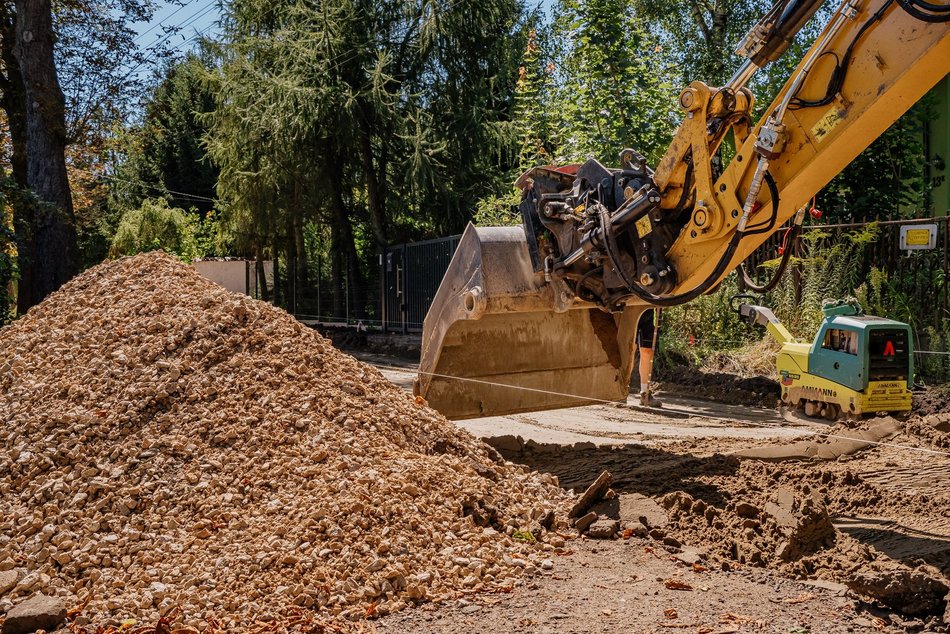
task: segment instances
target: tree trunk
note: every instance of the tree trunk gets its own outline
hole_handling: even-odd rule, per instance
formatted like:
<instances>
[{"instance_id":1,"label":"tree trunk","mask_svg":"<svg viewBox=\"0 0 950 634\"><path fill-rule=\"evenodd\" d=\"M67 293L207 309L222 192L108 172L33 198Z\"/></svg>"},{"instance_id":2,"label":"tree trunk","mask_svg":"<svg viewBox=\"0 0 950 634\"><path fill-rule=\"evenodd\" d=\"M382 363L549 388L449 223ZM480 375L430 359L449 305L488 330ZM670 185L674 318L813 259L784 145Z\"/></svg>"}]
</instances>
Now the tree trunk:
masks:
<instances>
[{"instance_id":1,"label":"tree trunk","mask_svg":"<svg viewBox=\"0 0 950 634\"><path fill-rule=\"evenodd\" d=\"M261 248L255 248L255 273L256 275L259 299L266 301L269 301L269 291L267 285L266 274L262 252Z\"/></svg>"},{"instance_id":2,"label":"tree trunk","mask_svg":"<svg viewBox=\"0 0 950 634\"><path fill-rule=\"evenodd\" d=\"M334 216L334 219L331 224L331 241L329 254L331 263L331 315L335 318L342 318L345 314L346 300L344 282L344 271L342 251L340 247L340 230Z\"/></svg>"},{"instance_id":3,"label":"tree trunk","mask_svg":"<svg viewBox=\"0 0 950 634\"><path fill-rule=\"evenodd\" d=\"M25 237L27 258L20 261L21 271L27 271L19 286L18 309L21 313L39 302L73 276L77 269L77 248L71 194L66 170L65 155L66 138L64 97L59 85L54 60L51 0L16 0L16 41L14 52L23 79L26 101L27 155L27 184L41 203L35 209L29 223L32 235Z\"/></svg>"},{"instance_id":4,"label":"tree trunk","mask_svg":"<svg viewBox=\"0 0 950 634\"><path fill-rule=\"evenodd\" d=\"M364 132L361 136L360 143L361 158L366 179L368 200L371 222L378 245L386 245L388 242L384 192L379 180L373 154L372 141L368 132Z\"/></svg>"},{"instance_id":5,"label":"tree trunk","mask_svg":"<svg viewBox=\"0 0 950 634\"><path fill-rule=\"evenodd\" d=\"M276 237L275 237L272 244L272 253L273 261L272 265L273 273L273 279L272 302L274 306L280 306L280 287L279 262L278 246Z\"/></svg>"},{"instance_id":6,"label":"tree trunk","mask_svg":"<svg viewBox=\"0 0 950 634\"><path fill-rule=\"evenodd\" d=\"M14 46L16 39L16 16L12 8L12 2L0 2L0 60L4 65L5 74L0 76L0 105L6 113L10 134L10 142L12 147L11 166L15 184L24 189L28 188L26 151L27 141L26 112L26 98L23 80L14 52Z\"/></svg>"},{"instance_id":7,"label":"tree trunk","mask_svg":"<svg viewBox=\"0 0 950 634\"><path fill-rule=\"evenodd\" d=\"M299 181L295 181L294 187L295 197L293 210L293 220L290 237L294 244L295 260L295 274L296 288L301 292L307 287L309 275L305 241L303 226L304 222L303 217L303 206L301 201Z\"/></svg>"},{"instance_id":8,"label":"tree trunk","mask_svg":"<svg viewBox=\"0 0 950 634\"><path fill-rule=\"evenodd\" d=\"M341 290L348 295L351 303L350 312L361 317L364 312L364 294L362 286L362 277L350 217L342 193L342 186L339 180L334 179L331 189L331 209L333 217L334 239L331 245L332 254L334 258L334 266L346 271L346 289L341 289L334 284L334 304L335 310L341 304L345 305L347 296L343 295L341 303L336 293Z\"/></svg>"},{"instance_id":9,"label":"tree trunk","mask_svg":"<svg viewBox=\"0 0 950 634\"><path fill-rule=\"evenodd\" d=\"M296 240L294 240L296 207L297 206L296 195L294 195L291 204L291 209L289 214L287 214L285 230L287 234L286 247L286 266L287 274L286 297L287 311L292 314L296 314L297 310L296 302L298 294L298 281L297 277L298 267L298 255L296 251ZM296 186L294 190L296 194Z\"/></svg>"}]
</instances>

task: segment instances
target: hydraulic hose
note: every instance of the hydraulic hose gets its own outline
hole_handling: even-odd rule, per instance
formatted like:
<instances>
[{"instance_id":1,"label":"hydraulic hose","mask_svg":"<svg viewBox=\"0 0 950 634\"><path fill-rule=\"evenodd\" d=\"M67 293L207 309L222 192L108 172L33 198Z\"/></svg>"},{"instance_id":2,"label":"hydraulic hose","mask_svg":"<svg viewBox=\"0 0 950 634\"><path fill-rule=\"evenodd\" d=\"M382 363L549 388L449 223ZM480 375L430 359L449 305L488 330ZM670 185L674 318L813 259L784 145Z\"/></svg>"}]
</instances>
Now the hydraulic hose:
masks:
<instances>
[{"instance_id":1,"label":"hydraulic hose","mask_svg":"<svg viewBox=\"0 0 950 634\"><path fill-rule=\"evenodd\" d=\"M790 227L786 236L786 244L778 267L775 273L769 282L760 286L755 283L748 274L745 263L740 264L738 271L740 283L744 288L759 294L763 294L772 290L777 286L783 275L789 262L793 243L800 233L801 225L796 223Z\"/></svg>"},{"instance_id":2,"label":"hydraulic hose","mask_svg":"<svg viewBox=\"0 0 950 634\"><path fill-rule=\"evenodd\" d=\"M777 186L767 169L767 161L763 160L760 164L762 169L759 178L759 188L763 179L768 186L772 197L773 216L770 221L770 226L765 229L760 228L749 231L745 231L748 215L744 213L734 234L710 275L694 288L686 292L675 295L660 296L652 294L635 284L630 286L630 291L639 298L655 306L664 307L672 307L693 300L712 288L725 273L742 238L747 234L752 235L769 231L774 225L779 203ZM755 198L758 192L758 188L753 189L747 199L746 209L751 209L752 205L749 201ZM804 210L800 211L802 218Z\"/></svg>"}]
</instances>

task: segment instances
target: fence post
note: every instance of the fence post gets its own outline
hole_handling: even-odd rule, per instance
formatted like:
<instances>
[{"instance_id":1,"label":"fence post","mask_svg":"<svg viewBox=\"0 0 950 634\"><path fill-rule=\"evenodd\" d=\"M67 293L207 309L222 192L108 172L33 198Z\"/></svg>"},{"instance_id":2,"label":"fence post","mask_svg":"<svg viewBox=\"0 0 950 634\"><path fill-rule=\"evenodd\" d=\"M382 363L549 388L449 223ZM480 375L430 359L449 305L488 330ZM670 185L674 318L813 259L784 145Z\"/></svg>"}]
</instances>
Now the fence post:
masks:
<instances>
[{"instance_id":1,"label":"fence post","mask_svg":"<svg viewBox=\"0 0 950 634\"><path fill-rule=\"evenodd\" d=\"M380 248L379 265L380 291L380 298L379 300L380 312L379 311L381 331L386 332L388 323L387 309L386 284L387 286L386 265L387 246L382 244Z\"/></svg>"}]
</instances>

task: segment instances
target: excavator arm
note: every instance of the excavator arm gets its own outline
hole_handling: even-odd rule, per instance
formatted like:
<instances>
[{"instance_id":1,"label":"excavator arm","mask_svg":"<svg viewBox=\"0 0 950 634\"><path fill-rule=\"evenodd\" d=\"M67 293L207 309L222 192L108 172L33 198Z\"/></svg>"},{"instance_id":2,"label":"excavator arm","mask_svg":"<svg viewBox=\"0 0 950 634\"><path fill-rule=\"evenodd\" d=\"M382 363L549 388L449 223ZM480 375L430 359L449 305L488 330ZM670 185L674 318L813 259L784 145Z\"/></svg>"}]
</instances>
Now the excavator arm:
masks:
<instances>
[{"instance_id":1,"label":"excavator arm","mask_svg":"<svg viewBox=\"0 0 950 634\"><path fill-rule=\"evenodd\" d=\"M722 88L694 81L678 96L684 117L664 157L653 168L633 148L620 151L618 168L609 168L592 159L580 165L536 167L520 177L522 227L468 227L426 318L416 392L449 417L463 418L626 399L638 318L649 306L677 306L712 290L790 217L800 226L803 205L950 71L950 5L924 0L843 0L759 122L751 124L754 96L745 85L758 69L775 60L821 3L817 0L780 0L746 37L737 51L748 59ZM731 133L736 153L725 167L716 168L721 144Z\"/></svg>"}]
</instances>

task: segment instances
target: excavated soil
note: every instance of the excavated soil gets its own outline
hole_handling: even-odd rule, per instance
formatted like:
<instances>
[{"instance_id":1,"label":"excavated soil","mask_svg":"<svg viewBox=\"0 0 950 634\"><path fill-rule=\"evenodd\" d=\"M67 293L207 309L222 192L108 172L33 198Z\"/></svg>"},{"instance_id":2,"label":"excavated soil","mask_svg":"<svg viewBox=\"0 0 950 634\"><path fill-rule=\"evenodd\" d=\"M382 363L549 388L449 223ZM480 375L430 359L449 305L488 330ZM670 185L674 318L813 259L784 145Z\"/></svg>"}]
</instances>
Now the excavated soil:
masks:
<instances>
[{"instance_id":1,"label":"excavated soil","mask_svg":"<svg viewBox=\"0 0 950 634\"><path fill-rule=\"evenodd\" d=\"M931 387L919 392L915 392L913 396L913 410L916 415L924 416L930 414L950 413L950 386L944 386L942 387Z\"/></svg>"},{"instance_id":2,"label":"excavated soil","mask_svg":"<svg viewBox=\"0 0 950 634\"><path fill-rule=\"evenodd\" d=\"M666 393L697 398L704 398L732 405L749 405L767 407L776 407L779 403L781 392L779 384L768 377L756 376L745 378L728 373L704 371L687 364L682 364L663 366L658 364L654 374L658 389Z\"/></svg>"},{"instance_id":3,"label":"excavated soil","mask_svg":"<svg viewBox=\"0 0 950 634\"><path fill-rule=\"evenodd\" d=\"M334 349L328 341L273 306L228 292L200 277L193 269L165 255L154 253L105 263L78 276L0 334L0 573L14 571L15 586L0 589L0 615L36 592L60 596L71 606L85 605L73 625L78 632L130 618L147 623L168 615L172 627L281 630L289 626L322 632L315 624L396 612L408 606L484 592L507 592L565 544L555 531L566 526L563 512L572 498L552 478L503 461L497 453L385 380L376 370Z\"/></svg>"},{"instance_id":4,"label":"excavated soil","mask_svg":"<svg viewBox=\"0 0 950 634\"><path fill-rule=\"evenodd\" d=\"M535 445L528 443L517 451L503 452L508 458L557 475L563 486L583 490L604 469L613 475L613 488L621 494L617 503L603 505L598 511L621 521L621 531L653 539L659 548L696 555L699 561L727 570L766 569L792 579L843 584L864 601L925 621L935 631L946 631L950 616L950 456L945 444L950 441L950 414L916 416L897 425L897 433L858 452L831 460L809 459L770 461L737 458L734 451L767 447L762 442L710 439L612 447ZM832 447L843 438L810 436L809 443ZM829 428L828 435L845 437L854 433L853 425ZM871 419L860 426L869 428L882 424Z\"/></svg>"}]
</instances>

